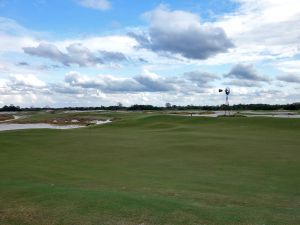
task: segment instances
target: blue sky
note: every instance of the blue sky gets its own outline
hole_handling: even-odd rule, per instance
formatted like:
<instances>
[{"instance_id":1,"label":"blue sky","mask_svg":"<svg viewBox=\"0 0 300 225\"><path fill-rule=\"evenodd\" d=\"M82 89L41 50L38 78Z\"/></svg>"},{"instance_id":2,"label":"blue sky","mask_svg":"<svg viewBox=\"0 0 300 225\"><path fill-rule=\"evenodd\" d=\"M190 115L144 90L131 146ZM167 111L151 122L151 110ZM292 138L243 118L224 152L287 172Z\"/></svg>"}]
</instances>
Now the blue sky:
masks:
<instances>
[{"instance_id":1,"label":"blue sky","mask_svg":"<svg viewBox=\"0 0 300 225\"><path fill-rule=\"evenodd\" d=\"M300 2L295 0L280 1L276 0L205 0L140 1L136 0L123 1L119 0L0 0L0 105L11 104L26 106L68 106L113 105L121 101L124 105L139 104L163 105L167 102L180 105L192 104L197 105L215 105L224 103L224 97L217 92L218 88L230 86L232 90L231 104L246 103L291 103L300 101L300 41Z\"/></svg>"},{"instance_id":2,"label":"blue sky","mask_svg":"<svg viewBox=\"0 0 300 225\"><path fill-rule=\"evenodd\" d=\"M111 8L100 12L96 9L82 7L80 4L76 4L76 0L32 0L28 1L20 0L2 0L2 6L0 9L1 16L13 19L24 26L36 30L55 33L57 38L72 35L78 36L85 35L91 35L116 32L115 30L121 29L125 27L138 26L143 26L147 24L142 20L141 15L145 12L156 7L161 4L169 5L172 9L185 10L199 14L203 20L214 20L212 13L218 15L233 11L237 6L236 2L226 1L209 0L200 2L195 0L167 1L147 1L131 0L127 1L117 0L111 1Z\"/></svg>"}]
</instances>

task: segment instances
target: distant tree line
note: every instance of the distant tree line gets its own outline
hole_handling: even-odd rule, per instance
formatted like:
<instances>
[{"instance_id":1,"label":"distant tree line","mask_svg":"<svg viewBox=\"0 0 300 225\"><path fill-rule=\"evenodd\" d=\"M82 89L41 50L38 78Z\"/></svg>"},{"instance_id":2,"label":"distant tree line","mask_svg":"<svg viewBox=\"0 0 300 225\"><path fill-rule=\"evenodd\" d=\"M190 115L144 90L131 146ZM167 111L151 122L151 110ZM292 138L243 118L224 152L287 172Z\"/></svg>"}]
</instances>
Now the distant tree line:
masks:
<instances>
[{"instance_id":1,"label":"distant tree line","mask_svg":"<svg viewBox=\"0 0 300 225\"><path fill-rule=\"evenodd\" d=\"M172 105L168 103L163 107L156 106L150 105L140 105L136 104L128 107L123 106L123 105L119 103L115 106L110 106L88 107L66 107L60 108L42 107L38 107L22 108L18 106L10 105L8 106L6 105L1 108L0 107L0 111L30 111L53 110L66 110L70 111L74 110L79 111L104 110L123 110L132 111L153 110L157 111L162 110L209 110L207 111L214 110L223 110L227 109L234 110L300 110L300 103L286 104L278 104L274 105L266 104L240 104L229 106L224 105L210 106L200 106L190 105L182 106Z\"/></svg>"},{"instance_id":2,"label":"distant tree line","mask_svg":"<svg viewBox=\"0 0 300 225\"><path fill-rule=\"evenodd\" d=\"M21 111L21 108L18 106L10 105L8 106L7 105L3 106L1 109L0 107L0 111L11 111L9 112L17 111Z\"/></svg>"}]
</instances>

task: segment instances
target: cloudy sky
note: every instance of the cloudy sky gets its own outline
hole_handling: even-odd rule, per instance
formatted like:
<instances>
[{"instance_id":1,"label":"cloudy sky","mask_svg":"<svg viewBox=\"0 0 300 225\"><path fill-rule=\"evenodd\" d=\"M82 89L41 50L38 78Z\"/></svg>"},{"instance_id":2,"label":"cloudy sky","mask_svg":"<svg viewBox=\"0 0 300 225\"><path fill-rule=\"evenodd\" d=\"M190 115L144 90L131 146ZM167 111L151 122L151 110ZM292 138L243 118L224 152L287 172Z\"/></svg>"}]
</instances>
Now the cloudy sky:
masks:
<instances>
[{"instance_id":1,"label":"cloudy sky","mask_svg":"<svg viewBox=\"0 0 300 225\"><path fill-rule=\"evenodd\" d=\"M230 104L247 103L287 103L300 102L300 0L166 0L162 1L114 0L0 0L0 105L9 104L24 106L50 106L54 107L69 106L87 106L114 105L120 102L125 105L138 104L163 105L167 102L178 105L216 105L225 102L225 95L218 93L218 89L228 86L232 89Z\"/></svg>"}]
</instances>

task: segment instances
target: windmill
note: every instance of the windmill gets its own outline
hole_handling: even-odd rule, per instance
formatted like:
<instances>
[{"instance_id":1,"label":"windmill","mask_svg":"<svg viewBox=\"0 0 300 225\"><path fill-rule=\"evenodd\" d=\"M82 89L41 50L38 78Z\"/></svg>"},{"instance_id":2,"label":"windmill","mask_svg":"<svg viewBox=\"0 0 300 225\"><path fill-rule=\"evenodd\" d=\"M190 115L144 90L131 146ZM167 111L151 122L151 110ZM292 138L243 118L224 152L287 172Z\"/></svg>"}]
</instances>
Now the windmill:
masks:
<instances>
[{"instance_id":1,"label":"windmill","mask_svg":"<svg viewBox=\"0 0 300 225\"><path fill-rule=\"evenodd\" d=\"M225 111L225 117L227 115L227 111L228 111L228 115L230 115L229 108L229 100L230 88L228 87L226 87L225 91L224 89L225 94L226 94L226 98L225 105L226 106ZM219 89L219 93L222 92L223 92L223 90L223 89Z\"/></svg>"}]
</instances>

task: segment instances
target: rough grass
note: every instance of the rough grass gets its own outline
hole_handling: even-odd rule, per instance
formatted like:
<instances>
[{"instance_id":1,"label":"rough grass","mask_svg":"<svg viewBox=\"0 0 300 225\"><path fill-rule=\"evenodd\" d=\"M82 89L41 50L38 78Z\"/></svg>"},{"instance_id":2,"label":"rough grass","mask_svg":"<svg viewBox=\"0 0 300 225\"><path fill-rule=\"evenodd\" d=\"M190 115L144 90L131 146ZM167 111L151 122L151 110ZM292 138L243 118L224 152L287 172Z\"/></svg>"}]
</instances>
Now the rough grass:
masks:
<instances>
[{"instance_id":1,"label":"rough grass","mask_svg":"<svg viewBox=\"0 0 300 225\"><path fill-rule=\"evenodd\" d=\"M0 132L0 224L98 224L142 224L146 225L163 224L284 224L300 224L300 119L260 118L211 118L140 114L128 114L116 113L108 116L118 119L113 123L95 127L72 130L38 130Z\"/></svg>"}]
</instances>

